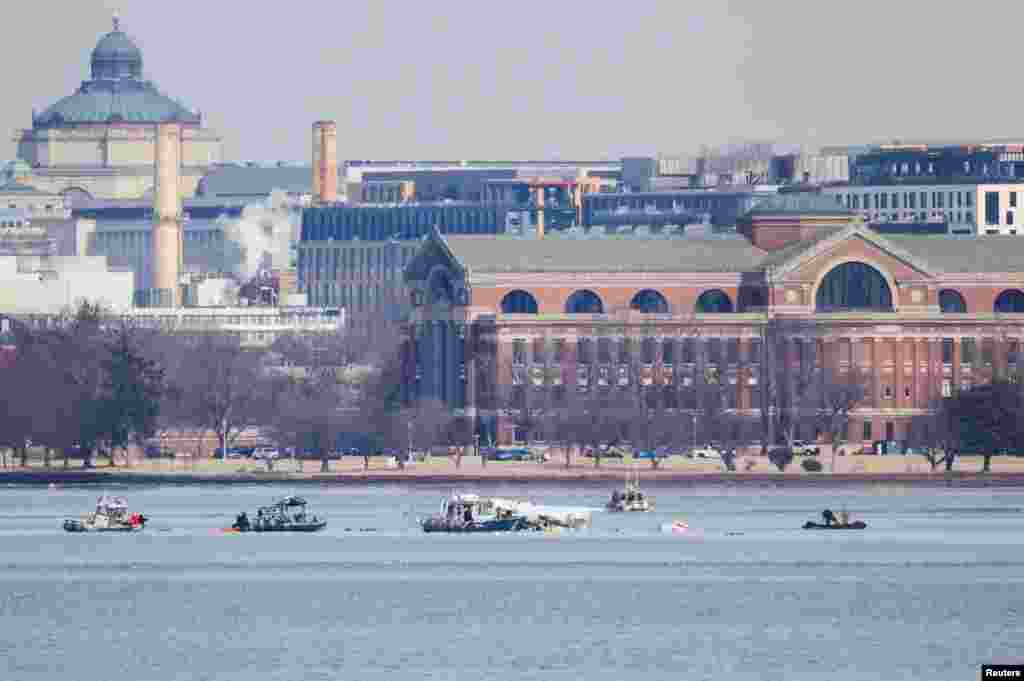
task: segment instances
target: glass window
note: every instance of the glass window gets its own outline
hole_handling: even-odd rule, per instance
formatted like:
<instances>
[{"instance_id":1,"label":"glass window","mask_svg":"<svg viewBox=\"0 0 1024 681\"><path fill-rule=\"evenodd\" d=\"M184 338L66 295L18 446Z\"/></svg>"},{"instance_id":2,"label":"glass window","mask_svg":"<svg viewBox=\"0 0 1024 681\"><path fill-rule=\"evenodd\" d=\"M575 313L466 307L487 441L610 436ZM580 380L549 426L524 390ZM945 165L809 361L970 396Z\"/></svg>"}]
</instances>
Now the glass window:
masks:
<instances>
[{"instance_id":1,"label":"glass window","mask_svg":"<svg viewBox=\"0 0 1024 681\"><path fill-rule=\"evenodd\" d=\"M981 349L981 358L983 365L992 367L994 355L994 339L990 338L986 338L982 340Z\"/></svg>"},{"instance_id":2,"label":"glass window","mask_svg":"<svg viewBox=\"0 0 1024 681\"><path fill-rule=\"evenodd\" d=\"M865 421L863 424L863 440L872 442L873 438L872 421Z\"/></svg>"},{"instance_id":3,"label":"glass window","mask_svg":"<svg viewBox=\"0 0 1024 681\"><path fill-rule=\"evenodd\" d=\"M942 341L942 360L944 364L952 364L953 360L954 340L951 338L944 338Z\"/></svg>"},{"instance_id":4,"label":"glass window","mask_svg":"<svg viewBox=\"0 0 1024 681\"><path fill-rule=\"evenodd\" d=\"M662 358L663 364L667 365L671 365L674 363L675 347L674 339L668 338L663 341L662 352L663 353Z\"/></svg>"},{"instance_id":5,"label":"glass window","mask_svg":"<svg viewBox=\"0 0 1024 681\"><path fill-rule=\"evenodd\" d=\"M899 202L899 194L895 192L891 194L892 204L892 209L897 209L900 207Z\"/></svg>"},{"instance_id":6,"label":"glass window","mask_svg":"<svg viewBox=\"0 0 1024 681\"><path fill-rule=\"evenodd\" d=\"M682 362L684 363L691 364L695 362L696 350L696 340L693 338L684 338L682 346Z\"/></svg>"},{"instance_id":7,"label":"glass window","mask_svg":"<svg viewBox=\"0 0 1024 681\"><path fill-rule=\"evenodd\" d=\"M1009 207L1013 208L1017 208L1017 192L1012 190L1009 194Z\"/></svg>"},{"instance_id":8,"label":"glass window","mask_svg":"<svg viewBox=\"0 0 1024 681\"><path fill-rule=\"evenodd\" d=\"M734 338L726 340L726 347L727 363L731 365L739 364L739 339Z\"/></svg>"},{"instance_id":9,"label":"glass window","mask_svg":"<svg viewBox=\"0 0 1024 681\"><path fill-rule=\"evenodd\" d=\"M611 363L611 339L607 338L599 338L597 342L598 363L605 364Z\"/></svg>"},{"instance_id":10,"label":"glass window","mask_svg":"<svg viewBox=\"0 0 1024 681\"><path fill-rule=\"evenodd\" d=\"M975 339L969 338L964 338L961 342L961 364L974 364L976 357L976 343Z\"/></svg>"},{"instance_id":11,"label":"glass window","mask_svg":"<svg viewBox=\"0 0 1024 681\"><path fill-rule=\"evenodd\" d=\"M546 344L544 338L535 338L533 341L533 347L532 351L533 355L532 361L535 363L544 363L546 360Z\"/></svg>"},{"instance_id":12,"label":"glass window","mask_svg":"<svg viewBox=\"0 0 1024 681\"><path fill-rule=\"evenodd\" d=\"M560 363L564 361L565 353L565 339L559 338L554 340L553 345L553 362Z\"/></svg>"},{"instance_id":13,"label":"glass window","mask_svg":"<svg viewBox=\"0 0 1024 681\"><path fill-rule=\"evenodd\" d=\"M973 206L973 194L970 192L964 192L965 196L965 207L969 207Z\"/></svg>"},{"instance_id":14,"label":"glass window","mask_svg":"<svg viewBox=\"0 0 1024 681\"><path fill-rule=\"evenodd\" d=\"M619 363L624 363L622 364L630 363L632 358L632 340L629 338L623 338L619 347L620 351L619 356Z\"/></svg>"},{"instance_id":15,"label":"glass window","mask_svg":"<svg viewBox=\"0 0 1024 681\"><path fill-rule=\"evenodd\" d=\"M1007 364L1016 364L1019 353L1019 340L1009 340L1007 347Z\"/></svg>"},{"instance_id":16,"label":"glass window","mask_svg":"<svg viewBox=\"0 0 1024 681\"><path fill-rule=\"evenodd\" d=\"M993 191L985 192L985 225L999 225L999 196L998 192Z\"/></svg>"},{"instance_id":17,"label":"glass window","mask_svg":"<svg viewBox=\"0 0 1024 681\"><path fill-rule=\"evenodd\" d=\"M580 338L577 342L577 362L580 364L591 364L591 340L588 338Z\"/></svg>"},{"instance_id":18,"label":"glass window","mask_svg":"<svg viewBox=\"0 0 1024 681\"><path fill-rule=\"evenodd\" d=\"M762 351L762 343L761 339L752 339L748 347L748 362L751 364L760 364Z\"/></svg>"},{"instance_id":19,"label":"glass window","mask_svg":"<svg viewBox=\"0 0 1024 681\"><path fill-rule=\"evenodd\" d=\"M526 363L526 341L522 339L515 339L513 342L513 365L522 365Z\"/></svg>"},{"instance_id":20,"label":"glass window","mask_svg":"<svg viewBox=\"0 0 1024 681\"><path fill-rule=\"evenodd\" d=\"M927 192L923 191L919 193L920 203L920 208L927 208Z\"/></svg>"},{"instance_id":21,"label":"glass window","mask_svg":"<svg viewBox=\"0 0 1024 681\"><path fill-rule=\"evenodd\" d=\"M652 364L655 362L656 348L656 342L654 338L649 337L642 340L642 361L646 364Z\"/></svg>"}]
</instances>

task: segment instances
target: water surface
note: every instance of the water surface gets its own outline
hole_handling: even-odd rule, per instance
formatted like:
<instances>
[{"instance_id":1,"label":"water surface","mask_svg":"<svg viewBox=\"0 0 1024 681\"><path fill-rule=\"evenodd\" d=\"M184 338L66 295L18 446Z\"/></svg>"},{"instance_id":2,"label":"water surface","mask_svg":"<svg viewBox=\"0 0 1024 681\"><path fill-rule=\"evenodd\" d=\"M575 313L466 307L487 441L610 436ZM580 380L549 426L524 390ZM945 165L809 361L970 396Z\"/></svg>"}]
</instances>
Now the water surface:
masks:
<instances>
[{"instance_id":1,"label":"water surface","mask_svg":"<svg viewBox=\"0 0 1024 681\"><path fill-rule=\"evenodd\" d=\"M557 534L423 535L415 520L436 511L446 489L396 485L362 487L262 486L15 488L0 489L0 656L12 681L168 680L293 681L297 679L645 680L650 679L836 679L848 681L977 678L981 663L1024 660L1024 490L908 490L897 486L802 490L749 490L712 487L651 488L658 508L653 514L596 515L590 530ZM327 531L314 535L239 535L219 533L239 513L296 491L330 521ZM88 511L101 491L121 494L153 520L144 534L76 535L61 531L61 519ZM609 492L600 486L492 486L476 490L563 505L600 507ZM806 532L797 528L825 508L846 508L870 525L866 532ZM690 537L665 534L661 527L681 517L693 528Z\"/></svg>"}]
</instances>

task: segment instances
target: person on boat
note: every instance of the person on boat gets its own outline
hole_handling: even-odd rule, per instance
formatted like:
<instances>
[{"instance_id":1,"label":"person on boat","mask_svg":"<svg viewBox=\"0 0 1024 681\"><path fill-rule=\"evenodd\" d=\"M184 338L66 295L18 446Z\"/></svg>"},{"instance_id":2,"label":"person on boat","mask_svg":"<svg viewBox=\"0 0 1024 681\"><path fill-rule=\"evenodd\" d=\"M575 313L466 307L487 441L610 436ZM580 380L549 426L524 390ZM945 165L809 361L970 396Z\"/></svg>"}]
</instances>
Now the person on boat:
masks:
<instances>
[{"instance_id":1,"label":"person on boat","mask_svg":"<svg viewBox=\"0 0 1024 681\"><path fill-rule=\"evenodd\" d=\"M473 519L472 516L472 508L467 505L464 512L464 518L463 518L466 523L471 523Z\"/></svg>"},{"instance_id":2,"label":"person on boat","mask_svg":"<svg viewBox=\"0 0 1024 681\"><path fill-rule=\"evenodd\" d=\"M831 526L836 520L835 516L830 509L825 509L822 513L823 520L826 526Z\"/></svg>"},{"instance_id":3,"label":"person on boat","mask_svg":"<svg viewBox=\"0 0 1024 681\"><path fill-rule=\"evenodd\" d=\"M849 516L846 510L842 510L839 514L839 521L838 519L839 524L844 526L849 524Z\"/></svg>"},{"instance_id":4,"label":"person on boat","mask_svg":"<svg viewBox=\"0 0 1024 681\"><path fill-rule=\"evenodd\" d=\"M235 523L233 527L241 531L246 531L250 529L250 524L246 512L241 512L237 517Z\"/></svg>"}]
</instances>

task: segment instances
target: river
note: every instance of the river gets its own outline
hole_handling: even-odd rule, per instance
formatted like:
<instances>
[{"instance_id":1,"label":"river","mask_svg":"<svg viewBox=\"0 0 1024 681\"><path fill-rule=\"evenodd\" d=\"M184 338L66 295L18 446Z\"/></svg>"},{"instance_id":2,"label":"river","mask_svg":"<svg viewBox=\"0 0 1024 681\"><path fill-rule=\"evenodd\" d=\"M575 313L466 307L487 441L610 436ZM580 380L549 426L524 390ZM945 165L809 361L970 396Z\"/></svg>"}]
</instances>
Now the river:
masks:
<instances>
[{"instance_id":1,"label":"river","mask_svg":"<svg viewBox=\"0 0 1024 681\"><path fill-rule=\"evenodd\" d=\"M981 663L1024 661L1024 490L911 489L885 485L828 489L753 489L712 487L651 487L657 506L653 514L595 515L591 529L557 534L423 535L415 520L436 511L446 489L384 484L367 487L207 486L0 488L0 656L10 681L241 681L466 679L623 681L699 679L959 680L978 678ZM309 499L311 511L329 517L328 530L314 535L243 535L219 533L236 515L294 491ZM145 532L131 535L75 535L62 532L61 520L88 511L101 491L121 495L152 519ZM477 490L562 505L601 507L609 491L605 486L492 486ZM808 532L798 528L826 507L848 509L870 526L865 532ZM663 526L680 518L689 522L689 535L666 534Z\"/></svg>"}]
</instances>

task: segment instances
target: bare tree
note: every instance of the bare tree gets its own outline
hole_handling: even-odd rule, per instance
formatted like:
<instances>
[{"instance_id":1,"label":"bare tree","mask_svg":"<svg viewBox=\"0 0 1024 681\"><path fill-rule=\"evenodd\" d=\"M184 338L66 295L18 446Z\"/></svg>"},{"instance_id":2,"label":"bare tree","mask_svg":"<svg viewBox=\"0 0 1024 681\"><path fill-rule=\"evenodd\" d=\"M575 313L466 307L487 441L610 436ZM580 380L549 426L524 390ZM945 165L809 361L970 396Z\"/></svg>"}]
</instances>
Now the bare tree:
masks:
<instances>
[{"instance_id":1,"label":"bare tree","mask_svg":"<svg viewBox=\"0 0 1024 681\"><path fill-rule=\"evenodd\" d=\"M863 381L854 370L844 372L836 368L828 367L821 371L820 379L816 381L811 391L818 401L818 424L822 432L827 435L832 446L832 454L831 469L835 472L835 461L838 444L848 431L852 412L865 399L867 391Z\"/></svg>"},{"instance_id":2,"label":"bare tree","mask_svg":"<svg viewBox=\"0 0 1024 681\"><path fill-rule=\"evenodd\" d=\"M225 453L240 431L265 416L266 398L260 387L263 377L262 352L244 348L232 337L207 336L188 348L183 366L183 374L175 378L182 395L187 395L185 419L204 430L216 433L221 452Z\"/></svg>"}]
</instances>

